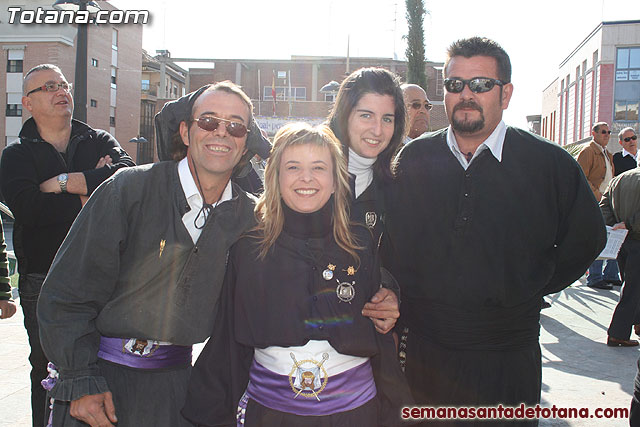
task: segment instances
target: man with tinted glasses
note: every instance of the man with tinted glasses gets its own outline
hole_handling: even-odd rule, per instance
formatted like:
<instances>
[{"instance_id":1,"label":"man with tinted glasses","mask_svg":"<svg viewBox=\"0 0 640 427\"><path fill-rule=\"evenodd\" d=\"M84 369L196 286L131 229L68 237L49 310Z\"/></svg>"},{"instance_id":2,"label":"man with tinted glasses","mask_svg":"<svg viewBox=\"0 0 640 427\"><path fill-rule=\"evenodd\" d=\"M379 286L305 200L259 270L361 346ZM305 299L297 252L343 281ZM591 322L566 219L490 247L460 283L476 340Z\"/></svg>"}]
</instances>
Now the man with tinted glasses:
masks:
<instances>
[{"instance_id":1,"label":"man with tinted glasses","mask_svg":"<svg viewBox=\"0 0 640 427\"><path fill-rule=\"evenodd\" d=\"M409 127L407 136L405 143L415 138L428 131L430 123L430 112L432 105L428 99L425 90L417 84L404 84L400 87L402 88L404 100L406 104L409 117Z\"/></svg>"},{"instance_id":2,"label":"man with tinted glasses","mask_svg":"<svg viewBox=\"0 0 640 427\"><path fill-rule=\"evenodd\" d=\"M592 128L592 141L584 146L577 156L577 160L583 170L592 191L597 201L601 200L602 195L615 174L613 157L606 147L609 142L611 132L606 122L598 122ZM587 286L598 289L611 290L615 284L617 286L621 285L617 263L615 259L605 261L606 263L603 274L603 260L597 260L589 267L587 279Z\"/></svg>"},{"instance_id":3,"label":"man with tinted glasses","mask_svg":"<svg viewBox=\"0 0 640 427\"><path fill-rule=\"evenodd\" d=\"M0 166L0 180L4 197L16 220L13 236L18 262L20 299L31 350L32 417L34 426L43 426L46 401L45 392L39 382L47 376L47 359L41 348L36 308L42 282L60 245L84 203L99 184L120 168L134 165L133 161L110 133L102 130L94 130L86 124L72 119L73 105L71 86L57 66L44 63L28 71L24 77L22 105L33 116L24 123L17 140L4 149Z\"/></svg>"},{"instance_id":4,"label":"man with tinted glasses","mask_svg":"<svg viewBox=\"0 0 640 427\"><path fill-rule=\"evenodd\" d=\"M450 46L444 68L446 113L451 124L448 129L426 134L404 146L396 158L396 178L390 192L382 246L383 263L397 279L402 291L401 317L399 321L401 361L418 405L440 406L535 405L540 400L541 380L540 346L538 341L540 309L543 296L561 290L579 278L604 246L606 238L602 216L579 166L565 150L529 132L505 125L501 118L512 96L511 67L508 55L496 42L483 38L476 37L457 41Z\"/></svg>"},{"instance_id":5,"label":"man with tinted glasses","mask_svg":"<svg viewBox=\"0 0 640 427\"><path fill-rule=\"evenodd\" d=\"M248 149L260 134L253 122L251 101L239 87L228 81L206 87L165 107L160 114L164 122L171 121L171 136L176 133L174 152L167 154L171 138L163 138L158 150L162 159L178 159L123 170L108 180L96 191L76 220L55 259L43 287L38 309L43 347L60 372L60 378L50 394L56 399L53 410L53 426L110 425L175 427L190 424L178 413L183 404L192 357L191 345L206 340L212 327L225 268L227 250L242 233L254 224L253 200L230 180L233 173L254 154ZM167 112L177 110L170 121Z\"/></svg>"},{"instance_id":6,"label":"man with tinted glasses","mask_svg":"<svg viewBox=\"0 0 640 427\"><path fill-rule=\"evenodd\" d=\"M616 176L628 170L634 169L637 165L637 156L638 144L636 132L633 128L628 127L621 130L618 135L619 137L619 142L622 147L622 151L614 154L613 159L614 167Z\"/></svg>"}]
</instances>

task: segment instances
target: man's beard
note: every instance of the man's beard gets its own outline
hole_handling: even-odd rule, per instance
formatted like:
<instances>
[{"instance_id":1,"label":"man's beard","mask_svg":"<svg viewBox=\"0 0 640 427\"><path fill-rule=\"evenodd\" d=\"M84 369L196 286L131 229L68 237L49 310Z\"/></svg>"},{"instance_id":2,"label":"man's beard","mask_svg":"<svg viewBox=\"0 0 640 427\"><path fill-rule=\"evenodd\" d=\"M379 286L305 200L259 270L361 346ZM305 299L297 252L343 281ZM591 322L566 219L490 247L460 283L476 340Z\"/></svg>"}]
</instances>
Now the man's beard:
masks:
<instances>
[{"instance_id":1,"label":"man's beard","mask_svg":"<svg viewBox=\"0 0 640 427\"><path fill-rule=\"evenodd\" d=\"M482 109L479 105L474 102L461 102L455 106L453 110L451 124L453 129L459 132L464 133L473 133L480 130L484 128L485 120ZM475 109L480 112L480 116L477 120L471 121L473 120L464 119L462 120L456 119L455 113L462 108L471 108Z\"/></svg>"}]
</instances>

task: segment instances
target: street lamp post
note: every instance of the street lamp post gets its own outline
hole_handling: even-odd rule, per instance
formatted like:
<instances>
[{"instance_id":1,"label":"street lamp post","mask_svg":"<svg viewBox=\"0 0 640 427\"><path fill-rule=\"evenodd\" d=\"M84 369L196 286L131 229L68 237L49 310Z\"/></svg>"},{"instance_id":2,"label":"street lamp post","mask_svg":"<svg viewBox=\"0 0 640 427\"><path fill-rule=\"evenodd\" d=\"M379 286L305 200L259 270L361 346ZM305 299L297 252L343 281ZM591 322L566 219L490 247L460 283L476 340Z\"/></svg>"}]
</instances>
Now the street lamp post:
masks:
<instances>
[{"instance_id":1,"label":"street lamp post","mask_svg":"<svg viewBox=\"0 0 640 427\"><path fill-rule=\"evenodd\" d=\"M74 84L75 88L74 95L74 118L83 122L87 122L87 45L88 33L87 24L77 24L76 53L76 58ZM101 9L96 2L88 0L57 0L52 7L58 10L72 10L78 12L83 12L88 11L93 14Z\"/></svg>"},{"instance_id":2,"label":"street lamp post","mask_svg":"<svg viewBox=\"0 0 640 427\"><path fill-rule=\"evenodd\" d=\"M129 142L137 144L136 163L139 164L148 163L153 161L153 159L147 159L144 152L146 147L146 143L148 143L148 141L145 137L141 136L142 137L135 137L130 139Z\"/></svg>"}]
</instances>

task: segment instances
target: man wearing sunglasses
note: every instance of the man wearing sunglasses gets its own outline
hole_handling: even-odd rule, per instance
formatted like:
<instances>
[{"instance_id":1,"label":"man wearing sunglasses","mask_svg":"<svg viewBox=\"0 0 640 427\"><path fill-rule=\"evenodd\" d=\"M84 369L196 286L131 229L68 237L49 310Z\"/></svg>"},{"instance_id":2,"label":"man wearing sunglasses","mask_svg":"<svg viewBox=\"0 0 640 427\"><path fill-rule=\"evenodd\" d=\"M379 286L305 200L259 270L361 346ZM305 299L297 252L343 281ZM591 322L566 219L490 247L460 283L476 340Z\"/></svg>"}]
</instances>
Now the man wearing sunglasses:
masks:
<instances>
[{"instance_id":1,"label":"man wearing sunglasses","mask_svg":"<svg viewBox=\"0 0 640 427\"><path fill-rule=\"evenodd\" d=\"M636 132L633 128L628 127L621 130L618 135L620 144L622 147L622 151L614 154L613 159L614 167L616 176L628 170L633 169L637 166L637 156L638 144Z\"/></svg>"},{"instance_id":2,"label":"man wearing sunglasses","mask_svg":"<svg viewBox=\"0 0 640 427\"><path fill-rule=\"evenodd\" d=\"M403 360L407 379L418 406L517 406L522 403L533 407L541 398L541 362L538 338L542 296L560 291L578 279L603 248L606 238L602 216L578 164L565 150L529 132L505 125L501 118L513 94L510 60L505 51L492 40L475 37L457 41L450 46L444 68L445 108L450 124L448 129L426 134L406 144L397 156L396 177L388 194L388 206L381 252L383 263L397 279L401 287L400 356Z\"/></svg>"},{"instance_id":3,"label":"man wearing sunglasses","mask_svg":"<svg viewBox=\"0 0 640 427\"><path fill-rule=\"evenodd\" d=\"M417 84L403 84L401 87L409 118L408 123L409 125L407 137L404 144L428 131L430 123L430 112L432 105L428 99L425 90Z\"/></svg>"},{"instance_id":4,"label":"man wearing sunglasses","mask_svg":"<svg viewBox=\"0 0 640 427\"><path fill-rule=\"evenodd\" d=\"M577 161L581 166L596 200L600 201L603 193L611 180L615 174L613 158L612 154L606 148L609 142L611 132L606 122L598 122L592 128L592 139L589 143L584 145L577 157ZM606 260L606 264L601 260L595 260L588 270L587 282L587 286L597 289L612 290L614 285L619 286L621 285L618 268L616 260Z\"/></svg>"},{"instance_id":5,"label":"man wearing sunglasses","mask_svg":"<svg viewBox=\"0 0 640 427\"><path fill-rule=\"evenodd\" d=\"M209 86L165 106L155 122L157 127L171 129L158 137L158 153L163 162L127 169L109 179L96 191L76 220L55 259L43 287L38 309L43 347L60 372L58 383L51 393L56 400L53 409L53 426L110 425L176 427L190 425L180 415L192 359L191 346L208 338L214 320L229 247L254 224L253 200L231 180L232 174L255 153L255 138L261 137L253 118L251 101L239 87L228 81Z\"/></svg>"},{"instance_id":6,"label":"man wearing sunglasses","mask_svg":"<svg viewBox=\"0 0 640 427\"><path fill-rule=\"evenodd\" d=\"M40 427L44 424L46 397L40 382L47 374L47 359L41 348L36 310L38 297L44 278L59 247L83 205L95 189L118 169L135 165L112 135L102 130L96 130L84 123L72 119L73 107L72 88L59 68L54 65L42 64L28 71L24 77L22 106L32 117L25 121L19 134L19 139L4 149L0 166L0 180L4 197L15 218L14 245L18 260L20 303L22 307L31 350L29 358L31 364L32 408L33 425Z\"/></svg>"}]
</instances>

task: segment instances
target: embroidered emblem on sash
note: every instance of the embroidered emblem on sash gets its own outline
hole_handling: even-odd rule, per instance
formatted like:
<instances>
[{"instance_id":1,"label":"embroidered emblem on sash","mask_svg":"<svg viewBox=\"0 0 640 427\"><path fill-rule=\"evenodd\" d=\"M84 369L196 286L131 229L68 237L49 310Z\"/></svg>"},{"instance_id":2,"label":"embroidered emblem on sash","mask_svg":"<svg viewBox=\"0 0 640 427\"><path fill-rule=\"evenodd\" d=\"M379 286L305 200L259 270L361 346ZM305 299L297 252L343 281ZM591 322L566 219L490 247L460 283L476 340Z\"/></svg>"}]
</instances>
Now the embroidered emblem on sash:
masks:
<instances>
[{"instance_id":1,"label":"embroidered emblem on sash","mask_svg":"<svg viewBox=\"0 0 640 427\"><path fill-rule=\"evenodd\" d=\"M313 397L320 401L319 395L326 387L328 380L328 375L323 366L324 363L329 357L328 353L323 353L321 362L312 359L308 359L297 361L294 354L290 353L292 359L294 364L289 375L289 382L293 392L295 393L294 399L301 395L308 398Z\"/></svg>"},{"instance_id":2,"label":"embroidered emblem on sash","mask_svg":"<svg viewBox=\"0 0 640 427\"><path fill-rule=\"evenodd\" d=\"M123 339L123 345L122 352L141 357L148 357L152 356L155 351L159 348L159 343L155 341L142 340L134 338L126 340Z\"/></svg>"},{"instance_id":3,"label":"embroidered emblem on sash","mask_svg":"<svg viewBox=\"0 0 640 427\"><path fill-rule=\"evenodd\" d=\"M365 223L367 227L372 228L374 227L377 221L377 216L376 212L366 212L365 215Z\"/></svg>"}]
</instances>

